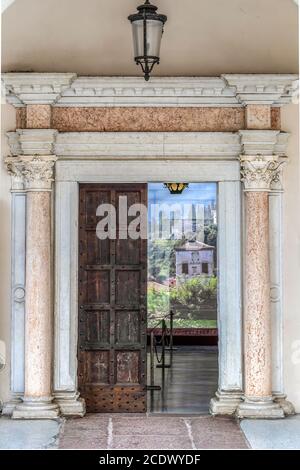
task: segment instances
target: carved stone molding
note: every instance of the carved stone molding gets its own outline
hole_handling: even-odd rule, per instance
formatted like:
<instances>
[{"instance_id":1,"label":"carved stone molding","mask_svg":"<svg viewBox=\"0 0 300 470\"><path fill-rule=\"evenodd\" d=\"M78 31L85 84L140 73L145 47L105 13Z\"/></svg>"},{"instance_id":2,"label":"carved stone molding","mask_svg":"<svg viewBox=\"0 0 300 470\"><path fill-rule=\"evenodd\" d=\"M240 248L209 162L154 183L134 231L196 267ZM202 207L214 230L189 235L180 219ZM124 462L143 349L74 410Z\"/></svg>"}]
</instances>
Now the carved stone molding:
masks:
<instances>
[{"instance_id":1,"label":"carved stone molding","mask_svg":"<svg viewBox=\"0 0 300 470\"><path fill-rule=\"evenodd\" d=\"M148 84L139 78L133 77L78 77L69 89L64 92L57 106L215 106L233 106L238 104L236 100L234 91L228 87L222 78L216 77L153 77Z\"/></svg>"},{"instance_id":2,"label":"carved stone molding","mask_svg":"<svg viewBox=\"0 0 300 470\"><path fill-rule=\"evenodd\" d=\"M283 133L278 132L280 131L264 130L242 130L239 131L242 153L246 155L271 155L278 152L281 154L285 154L285 151L289 134Z\"/></svg>"},{"instance_id":3,"label":"carved stone molding","mask_svg":"<svg viewBox=\"0 0 300 470\"><path fill-rule=\"evenodd\" d=\"M280 178L280 168L284 161L280 160L278 155L253 155L255 156L247 155L243 155L240 157L241 169L241 180L244 184L244 191L250 191L261 192L270 191L272 182L277 183Z\"/></svg>"},{"instance_id":4,"label":"carved stone molding","mask_svg":"<svg viewBox=\"0 0 300 470\"><path fill-rule=\"evenodd\" d=\"M50 156L46 156L40 157L36 156L32 157L28 156L21 157L24 165L23 172L25 183L26 189L34 190L35 189L51 189L51 185L54 180L54 168L57 157L52 155Z\"/></svg>"},{"instance_id":5,"label":"carved stone molding","mask_svg":"<svg viewBox=\"0 0 300 470\"><path fill-rule=\"evenodd\" d=\"M6 89L6 98L9 103L17 107L29 104L48 104L53 105L60 97L63 91L69 87L72 82L76 77L76 74L70 73L6 73L1 76Z\"/></svg>"},{"instance_id":6,"label":"carved stone molding","mask_svg":"<svg viewBox=\"0 0 300 470\"><path fill-rule=\"evenodd\" d=\"M23 169L24 165L18 157L14 156L15 157L7 157L4 161L5 164L8 172L11 176L12 180L12 190L20 190L24 189L24 180Z\"/></svg>"},{"instance_id":7,"label":"carved stone molding","mask_svg":"<svg viewBox=\"0 0 300 470\"><path fill-rule=\"evenodd\" d=\"M11 131L6 133L11 154L14 155L18 155L22 154L22 149L20 144L19 135L17 131L15 132Z\"/></svg>"},{"instance_id":8,"label":"carved stone molding","mask_svg":"<svg viewBox=\"0 0 300 470\"><path fill-rule=\"evenodd\" d=\"M7 157L5 160L6 165L9 172L18 183L20 189L23 184L25 189L31 191L45 191L51 190L52 183L54 180L54 168L57 157L53 155L49 155L47 156L21 156Z\"/></svg>"},{"instance_id":9,"label":"carved stone molding","mask_svg":"<svg viewBox=\"0 0 300 470\"><path fill-rule=\"evenodd\" d=\"M15 285L13 291L13 298L14 302L20 303L25 302L25 286L23 285Z\"/></svg>"},{"instance_id":10,"label":"carved stone molding","mask_svg":"<svg viewBox=\"0 0 300 470\"><path fill-rule=\"evenodd\" d=\"M57 106L93 107L126 106L149 106L206 107L244 106L248 104L265 104L278 106L292 101L298 76L290 74L276 75L268 74L264 75L248 74L243 75L227 74L217 77L152 77L150 81L146 82L140 77L78 77L74 74L20 73L8 73L3 75L3 79L6 89L7 101L17 107L24 106L28 104L51 104Z\"/></svg>"},{"instance_id":11,"label":"carved stone molding","mask_svg":"<svg viewBox=\"0 0 300 470\"><path fill-rule=\"evenodd\" d=\"M54 153L54 145L58 132L52 129L17 129L16 132L8 132L7 134L11 152L14 155L49 155Z\"/></svg>"},{"instance_id":12,"label":"carved stone molding","mask_svg":"<svg viewBox=\"0 0 300 470\"><path fill-rule=\"evenodd\" d=\"M282 132L277 135L277 141L274 147L274 153L277 155L281 156L285 156L286 154L287 147L288 143L288 138L289 140L290 134L288 133Z\"/></svg>"},{"instance_id":13,"label":"carved stone molding","mask_svg":"<svg viewBox=\"0 0 300 470\"><path fill-rule=\"evenodd\" d=\"M225 74L221 76L225 79L229 86L234 87L237 100L244 106L251 104L272 105L281 105L289 102L292 100L296 82L298 77L293 74L279 75L281 74L268 74L264 75L260 74Z\"/></svg>"}]
</instances>

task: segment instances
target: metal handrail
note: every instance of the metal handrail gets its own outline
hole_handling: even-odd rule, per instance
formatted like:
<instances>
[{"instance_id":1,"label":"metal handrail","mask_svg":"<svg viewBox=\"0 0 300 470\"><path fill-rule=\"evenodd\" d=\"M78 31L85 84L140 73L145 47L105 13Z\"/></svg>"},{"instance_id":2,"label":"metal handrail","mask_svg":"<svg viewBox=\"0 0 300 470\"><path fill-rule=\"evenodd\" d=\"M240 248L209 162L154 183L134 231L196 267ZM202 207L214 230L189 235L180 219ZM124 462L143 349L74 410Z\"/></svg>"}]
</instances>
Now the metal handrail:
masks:
<instances>
[{"instance_id":1,"label":"metal handrail","mask_svg":"<svg viewBox=\"0 0 300 470\"><path fill-rule=\"evenodd\" d=\"M148 390L160 390L162 387L154 385L154 354L156 354L157 360L158 363L156 367L164 369L172 367L173 349L173 321L174 313L173 311L163 316L159 321L150 331L150 386L147 386ZM170 358L170 363L168 364L165 363L165 359L166 343L165 339L167 335L167 328L165 319L170 317L170 323L169 334L170 338L169 342ZM161 359L159 360L157 352L157 344L154 332L160 323L162 324L161 329L161 344L162 348Z\"/></svg>"}]
</instances>

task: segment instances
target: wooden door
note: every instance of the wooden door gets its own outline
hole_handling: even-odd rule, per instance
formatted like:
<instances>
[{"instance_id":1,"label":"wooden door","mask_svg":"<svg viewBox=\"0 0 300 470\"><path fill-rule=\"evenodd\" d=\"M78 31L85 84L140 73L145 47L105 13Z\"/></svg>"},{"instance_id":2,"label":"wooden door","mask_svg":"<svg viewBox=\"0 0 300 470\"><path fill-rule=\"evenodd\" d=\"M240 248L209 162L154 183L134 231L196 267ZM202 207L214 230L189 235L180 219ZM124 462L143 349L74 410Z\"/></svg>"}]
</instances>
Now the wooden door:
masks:
<instances>
[{"instance_id":1,"label":"wooden door","mask_svg":"<svg viewBox=\"0 0 300 470\"><path fill-rule=\"evenodd\" d=\"M114 205L118 216L119 196L127 196L128 207L136 203L147 204L147 188L145 184L81 184L80 189L79 267L79 330L78 353L78 379L80 395L85 399L88 412L146 412L146 321L147 251L147 241L139 239L135 240L121 236L119 232L120 224L117 216L116 239L100 240L96 234L96 226L103 217L95 215L99 204L108 203ZM128 223L135 218L128 216Z\"/></svg>"}]
</instances>

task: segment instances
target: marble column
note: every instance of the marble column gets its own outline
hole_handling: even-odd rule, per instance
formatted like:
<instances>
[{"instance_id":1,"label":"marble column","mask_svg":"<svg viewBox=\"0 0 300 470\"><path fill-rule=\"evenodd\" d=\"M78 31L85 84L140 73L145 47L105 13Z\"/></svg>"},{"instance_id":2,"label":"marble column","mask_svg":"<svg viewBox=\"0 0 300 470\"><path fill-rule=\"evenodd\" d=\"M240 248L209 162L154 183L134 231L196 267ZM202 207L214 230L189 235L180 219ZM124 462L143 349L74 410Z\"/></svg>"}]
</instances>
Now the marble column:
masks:
<instances>
[{"instance_id":1,"label":"marble column","mask_svg":"<svg viewBox=\"0 0 300 470\"><path fill-rule=\"evenodd\" d=\"M238 407L237 414L239 418L280 418L284 417L283 409L274 400L272 394L272 363L271 330L270 285L269 238L269 194L271 183L279 178L279 168L281 164L277 155L263 155L259 156L243 155L241 159L241 171L245 194L245 210L246 236L244 286L244 362L245 393L244 400Z\"/></svg>"},{"instance_id":2,"label":"marble column","mask_svg":"<svg viewBox=\"0 0 300 470\"><path fill-rule=\"evenodd\" d=\"M59 407L53 402L52 389L52 365L53 317L52 290L51 255L51 189L53 178L53 174L56 157L52 155L48 156L27 156L11 157L10 162L14 159L18 159L18 167L21 168L27 194L26 213L26 291L25 308L26 312L25 319L25 391L22 403L17 405L13 412L12 417L16 419L52 419L58 417Z\"/></svg>"}]
</instances>

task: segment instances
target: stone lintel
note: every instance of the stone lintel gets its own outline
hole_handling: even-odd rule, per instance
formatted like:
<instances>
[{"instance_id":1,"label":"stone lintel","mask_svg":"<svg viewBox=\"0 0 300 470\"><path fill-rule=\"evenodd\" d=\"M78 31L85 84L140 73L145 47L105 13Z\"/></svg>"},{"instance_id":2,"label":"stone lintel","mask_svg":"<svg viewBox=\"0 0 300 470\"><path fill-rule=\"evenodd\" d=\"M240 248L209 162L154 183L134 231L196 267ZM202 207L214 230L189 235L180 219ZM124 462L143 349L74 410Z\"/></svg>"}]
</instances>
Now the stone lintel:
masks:
<instances>
[{"instance_id":1,"label":"stone lintel","mask_svg":"<svg viewBox=\"0 0 300 470\"><path fill-rule=\"evenodd\" d=\"M159 158L170 157L178 159L191 158L238 160L241 154L248 155L285 155L289 134L277 131L247 130L234 133L228 132L72 132L60 133L52 129L17 129L17 131L7 133L11 153L15 156L24 155L56 155L60 158L67 157L77 158L81 157L106 158L114 158L121 157L125 159L130 159L140 157Z\"/></svg>"}]
</instances>

